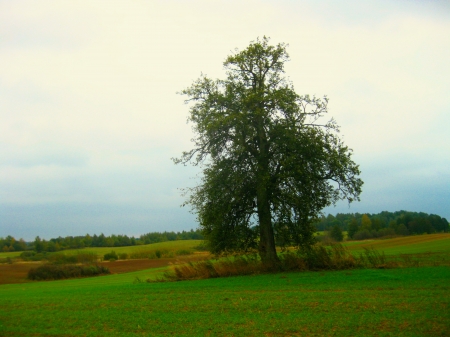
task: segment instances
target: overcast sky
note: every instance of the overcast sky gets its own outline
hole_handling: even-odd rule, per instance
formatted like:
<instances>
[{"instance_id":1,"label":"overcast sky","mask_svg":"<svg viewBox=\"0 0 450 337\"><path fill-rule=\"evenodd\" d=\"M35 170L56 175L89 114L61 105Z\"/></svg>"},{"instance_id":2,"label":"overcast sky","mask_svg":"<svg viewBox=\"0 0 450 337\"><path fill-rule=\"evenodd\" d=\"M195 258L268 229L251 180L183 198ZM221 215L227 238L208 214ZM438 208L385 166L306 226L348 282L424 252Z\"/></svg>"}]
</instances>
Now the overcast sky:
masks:
<instances>
[{"instance_id":1,"label":"overcast sky","mask_svg":"<svg viewBox=\"0 0 450 337\"><path fill-rule=\"evenodd\" d=\"M450 218L450 6L448 1L359 1L229 1L43 1L0 0L0 237L8 235L31 240L37 235L47 239L59 236L93 234L118 234L137 235L154 231L188 230L197 227L194 216L179 205L184 201L178 189L192 185L197 171L191 167L175 166L170 159L191 148L191 126L186 123L188 108L176 93L189 86L202 72L213 78L224 78L223 60L237 48L241 50L258 37L269 36L272 43L286 42L291 59L285 69L298 93L330 97L329 110L340 126L344 142L354 150L354 161L360 164L364 184L360 202L349 205L344 202L327 209L326 213L348 212L373 213L402 210L427 212Z\"/></svg>"}]
</instances>

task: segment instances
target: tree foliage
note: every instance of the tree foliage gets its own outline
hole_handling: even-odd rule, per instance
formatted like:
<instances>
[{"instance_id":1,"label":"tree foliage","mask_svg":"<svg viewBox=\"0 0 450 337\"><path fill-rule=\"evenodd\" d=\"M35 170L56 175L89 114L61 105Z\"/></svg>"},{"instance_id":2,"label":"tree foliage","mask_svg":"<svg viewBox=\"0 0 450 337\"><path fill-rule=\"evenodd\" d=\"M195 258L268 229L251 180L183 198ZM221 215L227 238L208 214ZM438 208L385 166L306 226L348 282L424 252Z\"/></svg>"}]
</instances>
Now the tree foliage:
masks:
<instances>
[{"instance_id":1,"label":"tree foliage","mask_svg":"<svg viewBox=\"0 0 450 337\"><path fill-rule=\"evenodd\" d=\"M182 154L174 163L201 165L203 171L202 180L198 186L184 190L188 196L186 204L190 204L197 215L200 225L213 253L241 250L258 249L263 262L274 263L278 261L274 244L308 247L314 242L314 229L313 222L323 208L341 199L346 199L350 202L359 198L362 182L358 177L360 173L358 166L351 160L351 150L343 144L338 135L339 128L333 119L321 122L327 113L328 99L297 95L291 83L284 77L284 65L289 59L285 44L269 45L269 39L265 37L252 43L244 50L227 57L224 63L226 78L222 80L213 80L204 75L181 93L189 97L186 101L191 106L188 120L192 123L195 134L193 149Z\"/></svg>"},{"instance_id":2,"label":"tree foliage","mask_svg":"<svg viewBox=\"0 0 450 337\"><path fill-rule=\"evenodd\" d=\"M124 235L117 235L113 234L106 237L103 233L99 235L71 236L53 238L48 241L37 236L33 242L26 242L22 239L18 240L11 236L7 236L6 238L0 237L0 252L19 251L24 251L30 249L34 249L37 253L48 252L55 252L67 249L75 249L91 247L116 247L140 245L160 242L180 240L202 240L203 236L200 230L189 230L191 231L172 232L152 232L135 237Z\"/></svg>"},{"instance_id":3,"label":"tree foliage","mask_svg":"<svg viewBox=\"0 0 450 337\"><path fill-rule=\"evenodd\" d=\"M337 224L333 226L330 231L330 237L336 241L339 242L343 241L344 237L343 233L340 227Z\"/></svg>"},{"instance_id":4,"label":"tree foliage","mask_svg":"<svg viewBox=\"0 0 450 337\"><path fill-rule=\"evenodd\" d=\"M339 213L334 216L330 214L327 216L322 216L314 225L318 231L324 231L328 230L337 224L343 230L347 230L349 238L358 240L383 237L389 237L399 235L403 236L408 235L431 233L449 232L450 228L447 219L435 214L429 214L422 212L413 212L401 210L394 212L385 211L375 214L348 213L348 214Z\"/></svg>"}]
</instances>

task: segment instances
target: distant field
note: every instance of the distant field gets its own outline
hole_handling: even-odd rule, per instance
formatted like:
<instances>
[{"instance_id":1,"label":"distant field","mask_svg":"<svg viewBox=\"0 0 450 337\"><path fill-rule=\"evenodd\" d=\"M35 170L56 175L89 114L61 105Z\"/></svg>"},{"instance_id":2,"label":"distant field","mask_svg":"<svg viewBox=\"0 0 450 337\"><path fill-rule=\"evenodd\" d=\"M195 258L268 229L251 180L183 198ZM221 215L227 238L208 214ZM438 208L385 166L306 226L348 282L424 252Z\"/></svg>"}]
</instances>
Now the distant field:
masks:
<instances>
[{"instance_id":1,"label":"distant field","mask_svg":"<svg viewBox=\"0 0 450 337\"><path fill-rule=\"evenodd\" d=\"M124 253L131 254L131 253L151 251L162 250L174 251L181 250L194 250L203 240L177 240L175 241L170 241L164 242L145 245L132 246L120 247L106 247L86 248L80 251L87 252L93 252L101 257L105 254L111 252L113 249L117 254ZM81 250L74 249L76 250L66 250L62 252L72 254L77 252Z\"/></svg>"},{"instance_id":2,"label":"distant field","mask_svg":"<svg viewBox=\"0 0 450 337\"><path fill-rule=\"evenodd\" d=\"M383 239L345 242L344 245L353 252L363 251L363 249L372 247L381 252L383 252L387 255L406 254L437 253L450 253L450 233L440 233L438 234L432 234L409 236L401 237L390 239Z\"/></svg>"},{"instance_id":3,"label":"distant field","mask_svg":"<svg viewBox=\"0 0 450 337\"><path fill-rule=\"evenodd\" d=\"M72 249L59 251L65 254L75 254L78 252L92 252L96 254L100 257L103 257L103 255L110 252L114 250L117 254L124 253L130 254L136 252L148 251L163 250L175 251L185 249L192 249L192 250L202 242L202 240L178 240L174 241L170 241L164 242L145 245L130 246L120 247L91 247L80 249ZM10 252L4 253L0 253L0 258L13 257L18 257L23 252Z\"/></svg>"},{"instance_id":4,"label":"distant field","mask_svg":"<svg viewBox=\"0 0 450 337\"><path fill-rule=\"evenodd\" d=\"M450 300L449 291L450 267L424 267L386 270L357 270L334 272L311 272L265 275L168 283L133 283L136 277L145 278L158 270L146 271L84 279L9 285L0 286L0 336L233 336L438 336L448 336L450 332Z\"/></svg>"},{"instance_id":5,"label":"distant field","mask_svg":"<svg viewBox=\"0 0 450 337\"><path fill-rule=\"evenodd\" d=\"M113 247L91 248L72 250L65 250L61 252L67 255L73 255L83 251L83 253L90 252L95 253L100 259L105 254L114 250L117 254L124 253L129 254L143 252L153 252L157 250L175 252L182 250L192 251L193 254L185 256L175 256L170 258L166 257L150 259L146 258L135 260L121 260L113 262L106 261L98 263L109 268L112 273L124 273L153 268L167 267L168 265L179 263L187 260L191 261L206 258L209 254L206 252L195 252L195 248L203 241L199 240L179 240L177 241L172 241L139 246L121 247ZM0 284L22 283L31 282L27 278L28 271L32 268L39 266L41 262L20 262L11 264L4 263L0 263ZM12 253L1 253L0 258L13 257ZM15 256L21 255L19 251Z\"/></svg>"}]
</instances>

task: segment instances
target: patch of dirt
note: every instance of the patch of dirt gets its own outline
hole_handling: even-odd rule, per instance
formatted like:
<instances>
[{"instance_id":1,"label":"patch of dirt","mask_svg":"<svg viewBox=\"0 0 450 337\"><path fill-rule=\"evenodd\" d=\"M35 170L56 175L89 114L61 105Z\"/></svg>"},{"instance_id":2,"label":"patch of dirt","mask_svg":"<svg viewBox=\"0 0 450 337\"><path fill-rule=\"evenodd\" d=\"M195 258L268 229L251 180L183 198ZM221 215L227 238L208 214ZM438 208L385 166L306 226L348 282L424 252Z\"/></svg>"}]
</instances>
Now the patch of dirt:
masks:
<instances>
[{"instance_id":1,"label":"patch of dirt","mask_svg":"<svg viewBox=\"0 0 450 337\"><path fill-rule=\"evenodd\" d=\"M123 260L119 260L112 262L106 261L100 262L97 264L107 267L113 273L124 273L137 271L146 269L163 267L171 265L185 263L191 261L199 261L210 257L208 254L197 254L183 257L172 258L150 259L139 259Z\"/></svg>"},{"instance_id":2,"label":"patch of dirt","mask_svg":"<svg viewBox=\"0 0 450 337\"><path fill-rule=\"evenodd\" d=\"M0 285L3 284L20 283L31 282L27 278L28 272L31 268L39 266L42 263L31 262L25 263L19 262L21 263L5 264L0 264Z\"/></svg>"}]
</instances>

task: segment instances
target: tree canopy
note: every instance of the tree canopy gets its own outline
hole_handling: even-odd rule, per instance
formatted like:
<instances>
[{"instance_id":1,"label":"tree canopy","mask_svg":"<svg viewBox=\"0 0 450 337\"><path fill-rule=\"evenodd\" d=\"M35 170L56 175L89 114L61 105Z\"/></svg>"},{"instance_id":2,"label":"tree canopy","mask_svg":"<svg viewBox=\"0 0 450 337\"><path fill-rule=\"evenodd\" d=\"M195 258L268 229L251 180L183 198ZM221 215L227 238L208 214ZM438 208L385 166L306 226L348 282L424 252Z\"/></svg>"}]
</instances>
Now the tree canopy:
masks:
<instances>
[{"instance_id":1,"label":"tree canopy","mask_svg":"<svg viewBox=\"0 0 450 337\"><path fill-rule=\"evenodd\" d=\"M227 78L214 80L203 75L181 94L188 96L185 102L191 106L188 121L192 123L195 134L193 150L184 152L180 158L174 159L175 163L200 165L204 172L198 186L184 190L188 196L186 201L197 215L200 225L213 253L257 249L264 264L277 264L276 245L291 245L307 248L314 242L314 228L312 224L323 208L345 198L350 202L359 199L363 182L358 178L359 168L351 159L352 152L338 137L339 127L333 119L321 122L327 113L328 99L298 95L284 75L284 65L289 59L285 44L270 45L268 38L264 37L253 42L244 50L227 57L224 63Z\"/></svg>"}]
</instances>

